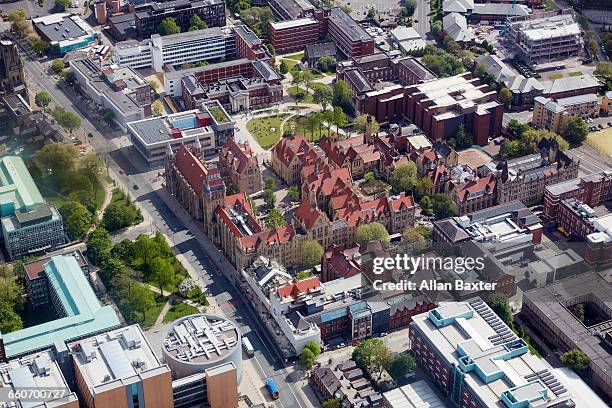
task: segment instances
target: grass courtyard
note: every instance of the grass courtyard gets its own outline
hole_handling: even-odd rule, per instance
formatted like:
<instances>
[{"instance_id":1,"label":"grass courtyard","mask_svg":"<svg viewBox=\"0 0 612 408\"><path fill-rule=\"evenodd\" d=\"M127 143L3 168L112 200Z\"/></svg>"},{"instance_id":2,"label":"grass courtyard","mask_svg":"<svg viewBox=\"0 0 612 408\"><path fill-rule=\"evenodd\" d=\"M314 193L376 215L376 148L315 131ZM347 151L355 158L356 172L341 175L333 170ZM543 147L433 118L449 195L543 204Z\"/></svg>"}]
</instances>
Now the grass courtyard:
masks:
<instances>
[{"instance_id":1,"label":"grass courtyard","mask_svg":"<svg viewBox=\"0 0 612 408\"><path fill-rule=\"evenodd\" d=\"M280 140L281 134L281 122L288 117L288 114L277 115L252 119L247 122L247 128L249 131L255 138L262 148L267 149L271 148Z\"/></svg>"},{"instance_id":2,"label":"grass courtyard","mask_svg":"<svg viewBox=\"0 0 612 408\"><path fill-rule=\"evenodd\" d=\"M591 133L587 137L587 143L589 144L599 151L612 157L612 128L608 128L597 132Z\"/></svg>"}]
</instances>

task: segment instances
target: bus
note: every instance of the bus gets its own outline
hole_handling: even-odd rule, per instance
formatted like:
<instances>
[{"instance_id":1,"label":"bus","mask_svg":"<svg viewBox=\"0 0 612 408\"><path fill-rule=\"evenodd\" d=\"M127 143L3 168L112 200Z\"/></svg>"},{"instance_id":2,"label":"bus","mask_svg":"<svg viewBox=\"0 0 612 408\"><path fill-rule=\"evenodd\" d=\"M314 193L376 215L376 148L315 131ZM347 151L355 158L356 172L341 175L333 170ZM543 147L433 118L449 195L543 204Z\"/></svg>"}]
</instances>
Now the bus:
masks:
<instances>
[{"instance_id":1,"label":"bus","mask_svg":"<svg viewBox=\"0 0 612 408\"><path fill-rule=\"evenodd\" d=\"M270 378L266 380L266 387L268 390L273 399L277 399L279 398L279 394L278 390L275 385L272 379Z\"/></svg>"},{"instance_id":2,"label":"bus","mask_svg":"<svg viewBox=\"0 0 612 408\"><path fill-rule=\"evenodd\" d=\"M242 343L244 348L246 352L249 357L253 357L254 355L254 349L252 345L247 337L242 337Z\"/></svg>"}]
</instances>

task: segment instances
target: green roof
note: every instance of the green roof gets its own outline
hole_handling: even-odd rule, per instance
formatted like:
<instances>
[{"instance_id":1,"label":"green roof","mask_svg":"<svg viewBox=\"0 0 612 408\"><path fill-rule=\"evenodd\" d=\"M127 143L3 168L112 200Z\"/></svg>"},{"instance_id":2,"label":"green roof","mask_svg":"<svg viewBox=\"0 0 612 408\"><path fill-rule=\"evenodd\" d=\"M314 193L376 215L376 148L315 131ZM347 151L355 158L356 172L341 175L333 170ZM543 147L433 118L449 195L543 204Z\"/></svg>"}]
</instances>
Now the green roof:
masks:
<instances>
[{"instance_id":1,"label":"green roof","mask_svg":"<svg viewBox=\"0 0 612 408\"><path fill-rule=\"evenodd\" d=\"M67 341L88 336L94 333L105 331L120 325L119 319L111 306L102 306L99 302L77 261L74 256L55 256L43 267L50 283L50 289L57 294L67 313L66 317L6 334L0 336L3 340L7 357L9 358L49 347L55 342Z\"/></svg>"},{"instance_id":2,"label":"green roof","mask_svg":"<svg viewBox=\"0 0 612 408\"><path fill-rule=\"evenodd\" d=\"M45 202L29 172L22 158L18 156L7 156L0 159L0 216L12 216L16 210L23 211L30 211L40 204L46 203Z\"/></svg>"}]
</instances>

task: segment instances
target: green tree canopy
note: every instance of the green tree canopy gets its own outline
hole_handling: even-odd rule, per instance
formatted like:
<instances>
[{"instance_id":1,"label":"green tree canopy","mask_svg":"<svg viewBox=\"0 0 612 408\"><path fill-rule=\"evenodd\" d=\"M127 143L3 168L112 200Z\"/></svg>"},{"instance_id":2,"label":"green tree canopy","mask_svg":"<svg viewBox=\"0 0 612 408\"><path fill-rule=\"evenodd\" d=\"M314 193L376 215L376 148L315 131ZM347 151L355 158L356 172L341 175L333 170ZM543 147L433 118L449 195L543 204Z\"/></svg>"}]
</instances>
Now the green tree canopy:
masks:
<instances>
[{"instance_id":1,"label":"green tree canopy","mask_svg":"<svg viewBox=\"0 0 612 408\"><path fill-rule=\"evenodd\" d=\"M300 200L300 193L299 189L295 186L290 186L288 190L288 195L292 201L297 202Z\"/></svg>"},{"instance_id":2,"label":"green tree canopy","mask_svg":"<svg viewBox=\"0 0 612 408\"><path fill-rule=\"evenodd\" d=\"M311 268L320 263L324 252L323 248L317 241L313 240L307 240L302 243L300 250L302 261L301 263L304 268Z\"/></svg>"},{"instance_id":3,"label":"green tree canopy","mask_svg":"<svg viewBox=\"0 0 612 408\"><path fill-rule=\"evenodd\" d=\"M265 189L267 190L264 190L264 200L267 206L273 207L275 205L276 201L276 197L273 190L269 189Z\"/></svg>"},{"instance_id":4,"label":"green tree canopy","mask_svg":"<svg viewBox=\"0 0 612 408\"><path fill-rule=\"evenodd\" d=\"M128 239L125 239L114 245L111 251L112 257L120 260L127 265L131 265L134 258L134 242Z\"/></svg>"},{"instance_id":5,"label":"green tree canopy","mask_svg":"<svg viewBox=\"0 0 612 408\"><path fill-rule=\"evenodd\" d=\"M336 60L333 56L321 56L317 61L317 68L319 71L326 72L332 72L335 70Z\"/></svg>"},{"instance_id":6,"label":"green tree canopy","mask_svg":"<svg viewBox=\"0 0 612 408\"><path fill-rule=\"evenodd\" d=\"M67 228L68 233L72 239L78 240L83 238L92 223L92 215L84 205L77 201L68 201L59 208L59 211Z\"/></svg>"},{"instance_id":7,"label":"green tree canopy","mask_svg":"<svg viewBox=\"0 0 612 408\"><path fill-rule=\"evenodd\" d=\"M0 303L0 333L5 334L22 329L22 321L20 315L8 304L4 303Z\"/></svg>"},{"instance_id":8,"label":"green tree canopy","mask_svg":"<svg viewBox=\"0 0 612 408\"><path fill-rule=\"evenodd\" d=\"M341 400L338 398L333 398L335 399L331 399L325 400L322 404L323 408L341 408Z\"/></svg>"},{"instance_id":9,"label":"green tree canopy","mask_svg":"<svg viewBox=\"0 0 612 408\"><path fill-rule=\"evenodd\" d=\"M70 0L55 0L55 6L58 11L62 12L69 8L71 3Z\"/></svg>"},{"instance_id":10,"label":"green tree canopy","mask_svg":"<svg viewBox=\"0 0 612 408\"><path fill-rule=\"evenodd\" d=\"M76 160L79 155L78 149L73 144L55 143L51 143L44 146L36 152L36 156L45 169L49 169L54 176L62 176L75 169Z\"/></svg>"},{"instance_id":11,"label":"green tree canopy","mask_svg":"<svg viewBox=\"0 0 612 408\"><path fill-rule=\"evenodd\" d=\"M416 362L414 358L411 354L407 353L399 353L394 356L391 361L388 368L388 372L394 379L398 380L402 378L408 374L414 372L416 368Z\"/></svg>"},{"instance_id":12,"label":"green tree canopy","mask_svg":"<svg viewBox=\"0 0 612 408\"><path fill-rule=\"evenodd\" d=\"M274 208L267 213L265 220L265 225L269 228L276 228L286 226L287 222L282 213L278 209Z\"/></svg>"},{"instance_id":13,"label":"green tree canopy","mask_svg":"<svg viewBox=\"0 0 612 408\"><path fill-rule=\"evenodd\" d=\"M450 217L454 215L454 203L450 196L446 194L437 194L433 197L432 204L432 208L434 215L437 220L442 219Z\"/></svg>"},{"instance_id":14,"label":"green tree canopy","mask_svg":"<svg viewBox=\"0 0 612 408\"><path fill-rule=\"evenodd\" d=\"M365 371L368 371L372 373L377 373L379 378L384 369L389 366L391 359L391 354L389 349L385 345L381 339L370 338L363 341L353 350L352 357L358 367Z\"/></svg>"},{"instance_id":15,"label":"green tree canopy","mask_svg":"<svg viewBox=\"0 0 612 408\"><path fill-rule=\"evenodd\" d=\"M65 65L62 59L61 58L57 58L52 62L51 66L52 70L57 74L61 73L65 67ZM68 1L70 0L65 0Z\"/></svg>"},{"instance_id":16,"label":"green tree canopy","mask_svg":"<svg viewBox=\"0 0 612 408\"><path fill-rule=\"evenodd\" d=\"M287 64L285 60L281 60L281 62L279 68L280 73L284 75L288 73L289 71L288 65Z\"/></svg>"},{"instance_id":17,"label":"green tree canopy","mask_svg":"<svg viewBox=\"0 0 612 408\"><path fill-rule=\"evenodd\" d=\"M148 289L141 284L134 284L131 289L130 296L125 299L128 307L131 311L135 311L142 316L136 318L141 321L144 321L146 317L146 313L147 309L151 308L155 303L154 296L153 292Z\"/></svg>"},{"instance_id":18,"label":"green tree canopy","mask_svg":"<svg viewBox=\"0 0 612 408\"><path fill-rule=\"evenodd\" d=\"M195 31L204 29L208 28L206 22L201 19L199 15L195 14L190 18L189 25L189 31Z\"/></svg>"},{"instance_id":19,"label":"green tree canopy","mask_svg":"<svg viewBox=\"0 0 612 408\"><path fill-rule=\"evenodd\" d=\"M340 80L335 83L333 87L332 98L332 103L333 105L341 108L347 114L351 115L354 110L352 104L352 93L345 82L342 80Z\"/></svg>"},{"instance_id":20,"label":"green tree canopy","mask_svg":"<svg viewBox=\"0 0 612 408\"><path fill-rule=\"evenodd\" d=\"M315 358L319 356L321 353L321 348L320 344L314 341L308 341L305 346L305 348L309 349L313 354L315 357Z\"/></svg>"},{"instance_id":21,"label":"green tree canopy","mask_svg":"<svg viewBox=\"0 0 612 408\"><path fill-rule=\"evenodd\" d=\"M589 132L588 126L585 121L581 117L577 116L573 116L563 120L560 131L561 135L571 144L578 144L583 142L586 138Z\"/></svg>"},{"instance_id":22,"label":"green tree canopy","mask_svg":"<svg viewBox=\"0 0 612 408\"><path fill-rule=\"evenodd\" d=\"M36 105L44 110L48 107L52 100L52 99L48 92L44 91L39 91L35 96L35 103Z\"/></svg>"},{"instance_id":23,"label":"green tree canopy","mask_svg":"<svg viewBox=\"0 0 612 408\"><path fill-rule=\"evenodd\" d=\"M577 372L581 372L585 370L589 367L590 360L588 356L584 352L578 348L572 348L571 350L561 355L560 358L561 362L568 367Z\"/></svg>"},{"instance_id":24,"label":"green tree canopy","mask_svg":"<svg viewBox=\"0 0 612 408\"><path fill-rule=\"evenodd\" d=\"M416 177L417 171L416 166L414 162L409 162L399 166L393 171L390 179L390 183L393 189L397 193L406 192L410 192L414 190L416 182Z\"/></svg>"},{"instance_id":25,"label":"green tree canopy","mask_svg":"<svg viewBox=\"0 0 612 408\"><path fill-rule=\"evenodd\" d=\"M109 254L112 247L112 242L110 236L106 230L102 227L97 227L90 235L87 241L87 253L90 260L96 265L100 265L103 258L105 254Z\"/></svg>"},{"instance_id":26,"label":"green tree canopy","mask_svg":"<svg viewBox=\"0 0 612 408\"><path fill-rule=\"evenodd\" d=\"M174 19L170 17L167 17L161 21L158 27L158 33L162 36L170 35L173 34L177 34L181 32L181 30Z\"/></svg>"},{"instance_id":27,"label":"green tree canopy","mask_svg":"<svg viewBox=\"0 0 612 408\"><path fill-rule=\"evenodd\" d=\"M506 107L510 105L512 101L513 97L512 93L508 88L504 87L499 91L498 96L498 98L501 103Z\"/></svg>"},{"instance_id":28,"label":"green tree canopy","mask_svg":"<svg viewBox=\"0 0 612 408\"><path fill-rule=\"evenodd\" d=\"M128 205L124 202L111 202L107 207L104 212L102 220L102 225L109 231L114 231L119 229L128 227L134 224L137 218L137 209L132 205Z\"/></svg>"},{"instance_id":29,"label":"green tree canopy","mask_svg":"<svg viewBox=\"0 0 612 408\"><path fill-rule=\"evenodd\" d=\"M165 288L172 283L173 283L175 275L173 267L169 260L161 257L157 257L152 260L151 265L151 275L155 282L157 283L162 295Z\"/></svg>"},{"instance_id":30,"label":"green tree canopy","mask_svg":"<svg viewBox=\"0 0 612 408\"><path fill-rule=\"evenodd\" d=\"M384 225L378 222L374 222L372 223L359 225L355 232L355 240L360 244L364 244L370 241L377 240L382 241L384 245L388 244L389 240L389 234Z\"/></svg>"},{"instance_id":31,"label":"green tree canopy","mask_svg":"<svg viewBox=\"0 0 612 408\"><path fill-rule=\"evenodd\" d=\"M367 122L368 114L363 114L356 117L354 123L354 129L359 133L364 133L366 128ZM374 117L370 116L371 120L372 128L372 133L375 133L379 131L380 127L380 126Z\"/></svg>"},{"instance_id":32,"label":"green tree canopy","mask_svg":"<svg viewBox=\"0 0 612 408\"><path fill-rule=\"evenodd\" d=\"M508 296L503 293L491 293L486 299L486 303L510 328L514 328L513 322L513 318Z\"/></svg>"},{"instance_id":33,"label":"green tree canopy","mask_svg":"<svg viewBox=\"0 0 612 408\"><path fill-rule=\"evenodd\" d=\"M313 365L316 358L312 351L305 347L300 356L300 365L303 369L307 370L311 368L312 368Z\"/></svg>"},{"instance_id":34,"label":"green tree canopy","mask_svg":"<svg viewBox=\"0 0 612 408\"><path fill-rule=\"evenodd\" d=\"M333 97L332 89L326 85L321 86L314 87L313 96L313 101L321 105L324 112L331 102Z\"/></svg>"}]
</instances>

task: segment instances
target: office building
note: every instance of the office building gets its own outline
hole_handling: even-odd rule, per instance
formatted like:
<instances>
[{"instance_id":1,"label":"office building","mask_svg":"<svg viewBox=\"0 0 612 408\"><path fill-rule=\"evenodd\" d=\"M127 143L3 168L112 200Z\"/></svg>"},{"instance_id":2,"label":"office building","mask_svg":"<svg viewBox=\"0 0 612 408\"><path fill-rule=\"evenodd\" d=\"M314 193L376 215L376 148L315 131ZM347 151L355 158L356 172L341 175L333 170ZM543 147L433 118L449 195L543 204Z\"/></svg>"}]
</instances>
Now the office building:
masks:
<instances>
[{"instance_id":1,"label":"office building","mask_svg":"<svg viewBox=\"0 0 612 408\"><path fill-rule=\"evenodd\" d=\"M79 402L75 393L70 390L63 374L51 351L44 351L8 361L0 364L0 391L5 397L11 392L19 393L40 390L41 397L33 398L17 398L0 401L0 408L24 407L31 408L79 408Z\"/></svg>"},{"instance_id":2,"label":"office building","mask_svg":"<svg viewBox=\"0 0 612 408\"><path fill-rule=\"evenodd\" d=\"M36 32L40 35L42 39L50 44L50 51L57 55L62 56L71 51L85 47L96 41L96 34L92 27L83 20L80 16L67 13L57 13L31 19Z\"/></svg>"},{"instance_id":3,"label":"office building","mask_svg":"<svg viewBox=\"0 0 612 408\"><path fill-rule=\"evenodd\" d=\"M575 348L582 350L590 360L585 374L589 380L589 384L602 391L608 399L612 398L612 362L609 349L612 339L610 324L612 317L611 303L609 298L612 288L607 281L594 272L586 272L543 287L527 291L523 295L522 313L535 331L558 351L563 353ZM575 311L578 305L582 305L584 316L577 315Z\"/></svg>"},{"instance_id":4,"label":"office building","mask_svg":"<svg viewBox=\"0 0 612 408\"><path fill-rule=\"evenodd\" d=\"M204 21L209 28L214 27L222 27L226 25L225 6L224 0L176 0L175 1L158 3L159 2L145 3L135 7L135 26L138 36L143 39L148 38L152 35L158 33L158 27L162 20L169 17L173 18L181 29L182 33L188 31L191 17L196 14Z\"/></svg>"},{"instance_id":5,"label":"office building","mask_svg":"<svg viewBox=\"0 0 612 408\"><path fill-rule=\"evenodd\" d=\"M480 408L498 406L513 407L535 405L542 407L574 407L574 401L564 385L557 379L540 359L529 352L529 347L523 339L518 338L480 298L475 298L465 302L451 302L425 313L413 317L413 321L410 325L410 336L411 348L419 364L449 400L457 406Z\"/></svg>"},{"instance_id":6,"label":"office building","mask_svg":"<svg viewBox=\"0 0 612 408\"><path fill-rule=\"evenodd\" d=\"M170 368L174 376L180 378L186 377L229 362L234 364L237 382L241 381L242 353L241 334L237 326L229 320L220 316L208 314L194 314L179 319L170 324L163 342L162 351L163 359Z\"/></svg>"},{"instance_id":7,"label":"office building","mask_svg":"<svg viewBox=\"0 0 612 408\"><path fill-rule=\"evenodd\" d=\"M320 22L311 17L307 17L298 19L286 21L274 22L269 22L269 35L270 41L277 53L286 53L303 51L307 46L311 46L317 44L321 36L320 27Z\"/></svg>"},{"instance_id":8,"label":"office building","mask_svg":"<svg viewBox=\"0 0 612 408\"><path fill-rule=\"evenodd\" d=\"M363 56L373 54L375 50L374 41L373 37L369 34L352 18L344 11L339 8L332 8L327 20L329 37L336 45L339 50L349 58Z\"/></svg>"},{"instance_id":9,"label":"office building","mask_svg":"<svg viewBox=\"0 0 612 408\"><path fill-rule=\"evenodd\" d=\"M559 99L555 101L551 99L539 96L534 99L534 106L532 122L535 127L549 130L559 134L563 121L567 118L577 116L586 119L592 117L599 116L600 107L599 102L599 97L595 94L585 94L581 95Z\"/></svg>"},{"instance_id":10,"label":"office building","mask_svg":"<svg viewBox=\"0 0 612 408\"><path fill-rule=\"evenodd\" d=\"M232 58L235 53L235 40L232 29L214 27L206 29L186 32L164 36L155 33L149 38L142 41L130 40L117 43L113 56L113 60L116 64L133 68L147 68L151 67L157 72L162 72L164 65L178 66L201 61L213 61L222 58Z\"/></svg>"},{"instance_id":11,"label":"office building","mask_svg":"<svg viewBox=\"0 0 612 408\"><path fill-rule=\"evenodd\" d=\"M544 207L543 216L548 222L555 221L558 213L558 207L561 201L567 199L572 198L594 208L604 202L612 200L612 171L606 171L579 178L573 178L563 182L550 185L545 188L544 199Z\"/></svg>"},{"instance_id":12,"label":"office building","mask_svg":"<svg viewBox=\"0 0 612 408\"><path fill-rule=\"evenodd\" d=\"M169 367L158 359L138 325L133 325L102 333L96 336L85 338L67 345L72 355L75 377L81 406L92 408L130 407L135 406L157 408L173 408L172 377Z\"/></svg>"},{"instance_id":13,"label":"office building","mask_svg":"<svg viewBox=\"0 0 612 408\"><path fill-rule=\"evenodd\" d=\"M151 101L151 89L147 81L131 68L127 66L123 67L110 66L102 67L95 61L91 59L80 59L70 62L71 70L75 75L75 80L82 92L92 99L100 108L110 110L113 114L113 121L123 129L127 130L127 123L152 116Z\"/></svg>"},{"instance_id":14,"label":"office building","mask_svg":"<svg viewBox=\"0 0 612 408\"><path fill-rule=\"evenodd\" d=\"M289 20L294 20L305 17L313 13L315 10L314 6L307 0L269 0L268 3L273 13L280 21Z\"/></svg>"},{"instance_id":15,"label":"office building","mask_svg":"<svg viewBox=\"0 0 612 408\"><path fill-rule=\"evenodd\" d=\"M222 133L213 130L213 117L207 109L205 104L201 103L197 109L156 117L149 118L133 122L127 124L128 132L136 150L151 167L163 166L167 155L177 151L183 145L189 147L201 149L202 154L210 156L218 152L226 140Z\"/></svg>"},{"instance_id":16,"label":"office building","mask_svg":"<svg viewBox=\"0 0 612 408\"><path fill-rule=\"evenodd\" d=\"M10 259L16 259L28 255L42 252L65 242L65 237L61 215L55 207L46 203L34 182L22 158L17 156L5 156L0 161L0 179L2 203L0 207L0 213L4 243L5 247Z\"/></svg>"},{"instance_id":17,"label":"office building","mask_svg":"<svg viewBox=\"0 0 612 408\"><path fill-rule=\"evenodd\" d=\"M205 369L201 372L185 377L173 380L172 385L172 390L174 398L174 408L191 408L195 406L203 406L213 408L238 408L238 382L237 377L239 373L236 367L232 361L227 362Z\"/></svg>"},{"instance_id":18,"label":"office building","mask_svg":"<svg viewBox=\"0 0 612 408\"><path fill-rule=\"evenodd\" d=\"M8 359L51 347L56 342L70 341L101 333L119 326L120 322L112 307L101 305L77 261L72 255L65 256L59 255L53 257L44 266L47 283L49 309L55 317L54 320L6 334L0 336L0 357Z\"/></svg>"},{"instance_id":19,"label":"office building","mask_svg":"<svg viewBox=\"0 0 612 408\"><path fill-rule=\"evenodd\" d=\"M524 16L509 17L507 33L509 41L513 45L519 56L523 58L528 64L534 65L580 55L583 44L580 26L575 20L572 9L560 10Z\"/></svg>"}]
</instances>

